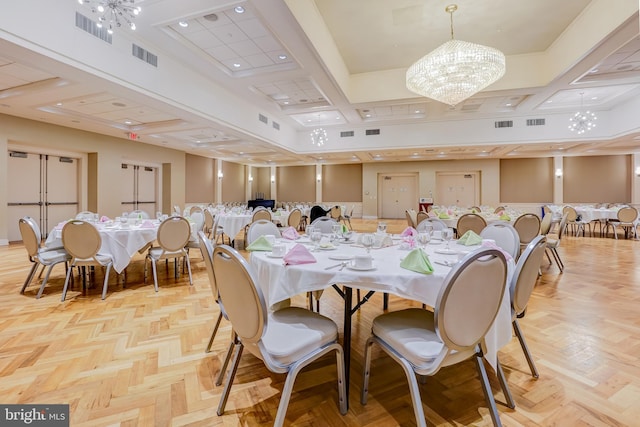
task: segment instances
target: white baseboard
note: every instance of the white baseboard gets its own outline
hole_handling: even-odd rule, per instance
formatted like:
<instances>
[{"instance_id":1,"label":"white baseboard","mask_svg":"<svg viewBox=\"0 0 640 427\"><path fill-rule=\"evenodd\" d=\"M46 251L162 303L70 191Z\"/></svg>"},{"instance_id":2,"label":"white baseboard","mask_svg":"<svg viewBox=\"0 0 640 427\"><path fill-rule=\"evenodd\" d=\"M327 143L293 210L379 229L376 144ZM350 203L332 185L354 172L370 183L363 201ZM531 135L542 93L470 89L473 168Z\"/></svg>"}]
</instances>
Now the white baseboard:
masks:
<instances>
[{"instance_id":1,"label":"white baseboard","mask_svg":"<svg viewBox=\"0 0 640 427\"><path fill-rule=\"evenodd\" d=\"M362 219L369 220L374 220L379 218L376 216L363 216Z\"/></svg>"},{"instance_id":2,"label":"white baseboard","mask_svg":"<svg viewBox=\"0 0 640 427\"><path fill-rule=\"evenodd\" d=\"M8 246L9 244L9 243L8 239L0 239L0 246Z\"/></svg>"}]
</instances>

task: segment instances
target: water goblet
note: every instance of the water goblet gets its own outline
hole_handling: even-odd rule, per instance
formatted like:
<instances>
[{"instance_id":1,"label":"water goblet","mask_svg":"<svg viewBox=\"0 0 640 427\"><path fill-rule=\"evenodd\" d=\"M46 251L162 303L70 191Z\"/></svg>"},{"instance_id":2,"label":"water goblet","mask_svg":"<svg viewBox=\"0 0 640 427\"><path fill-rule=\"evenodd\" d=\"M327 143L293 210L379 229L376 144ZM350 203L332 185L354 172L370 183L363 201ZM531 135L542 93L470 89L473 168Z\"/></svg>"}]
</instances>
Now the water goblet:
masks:
<instances>
[{"instance_id":1,"label":"water goblet","mask_svg":"<svg viewBox=\"0 0 640 427\"><path fill-rule=\"evenodd\" d=\"M377 230L378 234L386 234L387 225L386 222L379 222L377 226Z\"/></svg>"},{"instance_id":2,"label":"water goblet","mask_svg":"<svg viewBox=\"0 0 640 427\"><path fill-rule=\"evenodd\" d=\"M314 246L314 251L317 250L322 239L322 234L320 229L318 228L313 228L313 229L310 236L310 240L313 242Z\"/></svg>"},{"instance_id":3,"label":"water goblet","mask_svg":"<svg viewBox=\"0 0 640 427\"><path fill-rule=\"evenodd\" d=\"M120 221L122 225L124 225L128 223L128 216L127 212L123 212L120 217Z\"/></svg>"},{"instance_id":4,"label":"water goblet","mask_svg":"<svg viewBox=\"0 0 640 427\"><path fill-rule=\"evenodd\" d=\"M442 238L446 243L446 250L448 251L450 250L449 243L453 236L453 230L449 228L446 228L441 231L442 237Z\"/></svg>"},{"instance_id":5,"label":"water goblet","mask_svg":"<svg viewBox=\"0 0 640 427\"><path fill-rule=\"evenodd\" d=\"M332 227L331 232L332 230L332 235L331 239L332 241L336 241L338 240L341 229L341 225L339 224L333 224Z\"/></svg>"},{"instance_id":6,"label":"water goblet","mask_svg":"<svg viewBox=\"0 0 640 427\"><path fill-rule=\"evenodd\" d=\"M429 243L431 239L431 232L429 231L420 231L417 236L417 240L422 249L426 249L426 248Z\"/></svg>"},{"instance_id":7,"label":"water goblet","mask_svg":"<svg viewBox=\"0 0 640 427\"><path fill-rule=\"evenodd\" d=\"M361 240L362 245L366 248L367 253L370 253L370 250L373 245L374 241L374 236L371 234L367 233L362 236L362 242Z\"/></svg>"}]
</instances>

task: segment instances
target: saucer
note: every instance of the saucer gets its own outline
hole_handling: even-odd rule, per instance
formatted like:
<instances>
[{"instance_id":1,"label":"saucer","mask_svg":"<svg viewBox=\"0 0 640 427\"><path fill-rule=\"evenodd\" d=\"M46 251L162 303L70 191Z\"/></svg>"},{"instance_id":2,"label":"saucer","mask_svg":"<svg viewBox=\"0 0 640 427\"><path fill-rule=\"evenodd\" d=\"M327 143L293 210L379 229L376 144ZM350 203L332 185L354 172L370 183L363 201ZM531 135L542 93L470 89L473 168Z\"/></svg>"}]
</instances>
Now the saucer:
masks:
<instances>
[{"instance_id":1,"label":"saucer","mask_svg":"<svg viewBox=\"0 0 640 427\"><path fill-rule=\"evenodd\" d=\"M267 257L272 258L282 258L285 256L283 255L275 255L271 252L267 252L266 255Z\"/></svg>"},{"instance_id":2,"label":"saucer","mask_svg":"<svg viewBox=\"0 0 640 427\"><path fill-rule=\"evenodd\" d=\"M368 271L375 270L376 268L375 264L370 265L372 266L364 267L358 267L356 266L352 263L351 263L347 265L347 267L348 269L358 271Z\"/></svg>"},{"instance_id":3,"label":"saucer","mask_svg":"<svg viewBox=\"0 0 640 427\"><path fill-rule=\"evenodd\" d=\"M457 255L458 252L454 250L450 249L449 250L445 249L437 249L433 252L440 254L451 255Z\"/></svg>"},{"instance_id":4,"label":"saucer","mask_svg":"<svg viewBox=\"0 0 640 427\"><path fill-rule=\"evenodd\" d=\"M332 254L334 255L330 255L328 258L332 260L337 260L341 261L352 260L354 257L354 255L344 254Z\"/></svg>"},{"instance_id":5,"label":"saucer","mask_svg":"<svg viewBox=\"0 0 640 427\"><path fill-rule=\"evenodd\" d=\"M320 250L333 250L337 249L337 247L332 245L331 246L321 247L323 246L318 246L317 249Z\"/></svg>"}]
</instances>

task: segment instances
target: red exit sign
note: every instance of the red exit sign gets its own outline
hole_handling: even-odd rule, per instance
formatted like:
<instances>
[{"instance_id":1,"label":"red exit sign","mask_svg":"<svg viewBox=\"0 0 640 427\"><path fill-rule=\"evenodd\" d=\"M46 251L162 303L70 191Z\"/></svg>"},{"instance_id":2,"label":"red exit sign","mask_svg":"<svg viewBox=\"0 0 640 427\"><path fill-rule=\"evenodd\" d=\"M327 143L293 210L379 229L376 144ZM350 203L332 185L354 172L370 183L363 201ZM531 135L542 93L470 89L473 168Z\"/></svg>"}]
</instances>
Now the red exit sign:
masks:
<instances>
[{"instance_id":1,"label":"red exit sign","mask_svg":"<svg viewBox=\"0 0 640 427\"><path fill-rule=\"evenodd\" d=\"M138 134L133 132L129 132L128 134L128 138L131 140L137 140L138 138Z\"/></svg>"}]
</instances>

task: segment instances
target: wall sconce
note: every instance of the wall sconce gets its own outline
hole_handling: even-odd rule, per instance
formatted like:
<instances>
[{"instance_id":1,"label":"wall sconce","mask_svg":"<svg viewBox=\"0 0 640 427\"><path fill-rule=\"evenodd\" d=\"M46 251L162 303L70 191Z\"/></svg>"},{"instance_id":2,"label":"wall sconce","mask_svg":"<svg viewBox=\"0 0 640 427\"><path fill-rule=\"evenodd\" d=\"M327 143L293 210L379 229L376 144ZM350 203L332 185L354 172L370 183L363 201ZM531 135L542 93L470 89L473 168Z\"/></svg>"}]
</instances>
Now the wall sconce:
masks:
<instances>
[{"instance_id":1,"label":"wall sconce","mask_svg":"<svg viewBox=\"0 0 640 427\"><path fill-rule=\"evenodd\" d=\"M563 172L561 168L557 168L555 172L556 179L557 178L561 178L563 176Z\"/></svg>"},{"instance_id":2,"label":"wall sconce","mask_svg":"<svg viewBox=\"0 0 640 427\"><path fill-rule=\"evenodd\" d=\"M217 174L217 176L219 180L223 178L223 173L220 169Z\"/></svg>"},{"instance_id":3,"label":"wall sconce","mask_svg":"<svg viewBox=\"0 0 640 427\"><path fill-rule=\"evenodd\" d=\"M253 176L251 175L248 176L248 181L251 182L253 181Z\"/></svg>"},{"instance_id":4,"label":"wall sconce","mask_svg":"<svg viewBox=\"0 0 640 427\"><path fill-rule=\"evenodd\" d=\"M317 182L321 182L322 178L322 175L321 174L317 174L317 178L316 176Z\"/></svg>"},{"instance_id":5,"label":"wall sconce","mask_svg":"<svg viewBox=\"0 0 640 427\"><path fill-rule=\"evenodd\" d=\"M275 176L273 175L271 175L271 183L275 183Z\"/></svg>"}]
</instances>

